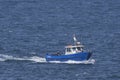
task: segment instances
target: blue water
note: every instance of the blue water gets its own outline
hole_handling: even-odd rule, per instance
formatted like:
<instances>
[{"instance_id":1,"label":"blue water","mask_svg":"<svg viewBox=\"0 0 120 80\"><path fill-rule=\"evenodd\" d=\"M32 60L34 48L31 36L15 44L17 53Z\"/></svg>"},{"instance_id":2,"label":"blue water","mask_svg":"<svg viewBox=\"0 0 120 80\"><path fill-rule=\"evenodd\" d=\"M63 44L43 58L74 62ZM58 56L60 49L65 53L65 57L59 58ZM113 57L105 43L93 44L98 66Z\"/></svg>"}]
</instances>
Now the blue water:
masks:
<instances>
[{"instance_id":1,"label":"blue water","mask_svg":"<svg viewBox=\"0 0 120 80\"><path fill-rule=\"evenodd\" d=\"M120 80L120 0L0 0L0 80ZM36 57L40 58L45 56L46 53L53 53L57 51L64 51L64 47L65 45L73 43L72 36L74 34L76 34L78 40L86 46L86 48L92 50L93 54L92 58L96 60L95 64L93 65L70 64L51 64L36 62ZM23 60L19 60L19 58L22 59ZM31 60L29 59L34 58Z\"/></svg>"}]
</instances>

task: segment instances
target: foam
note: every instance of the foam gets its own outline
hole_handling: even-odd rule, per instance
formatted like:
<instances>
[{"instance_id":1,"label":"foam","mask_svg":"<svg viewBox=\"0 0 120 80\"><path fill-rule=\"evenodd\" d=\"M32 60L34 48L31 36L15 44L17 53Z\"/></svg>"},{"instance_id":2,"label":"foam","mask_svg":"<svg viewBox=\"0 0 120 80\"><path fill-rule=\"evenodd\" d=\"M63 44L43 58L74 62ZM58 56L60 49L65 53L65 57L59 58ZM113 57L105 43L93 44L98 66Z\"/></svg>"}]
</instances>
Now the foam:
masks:
<instances>
[{"instance_id":1,"label":"foam","mask_svg":"<svg viewBox=\"0 0 120 80\"><path fill-rule=\"evenodd\" d=\"M94 64L95 62L95 60L93 59L89 59L91 60L81 61L72 61L74 60L62 61L63 62L59 61L50 61L50 63L60 63L73 64Z\"/></svg>"},{"instance_id":2,"label":"foam","mask_svg":"<svg viewBox=\"0 0 120 80\"><path fill-rule=\"evenodd\" d=\"M0 61L13 60L19 60L17 61L25 60L30 61L41 62L45 62L45 58L40 57L36 56L30 57L25 56L21 58L19 57L15 57L10 55L0 54Z\"/></svg>"},{"instance_id":3,"label":"foam","mask_svg":"<svg viewBox=\"0 0 120 80\"><path fill-rule=\"evenodd\" d=\"M75 61L71 60L65 61L53 61L47 62L45 58L36 56L29 57L25 56L23 58L11 56L11 55L0 54L0 61L14 60L19 61L28 61L40 63L60 63L73 64L94 64L95 62L95 60L93 59L88 60L84 61Z\"/></svg>"}]
</instances>

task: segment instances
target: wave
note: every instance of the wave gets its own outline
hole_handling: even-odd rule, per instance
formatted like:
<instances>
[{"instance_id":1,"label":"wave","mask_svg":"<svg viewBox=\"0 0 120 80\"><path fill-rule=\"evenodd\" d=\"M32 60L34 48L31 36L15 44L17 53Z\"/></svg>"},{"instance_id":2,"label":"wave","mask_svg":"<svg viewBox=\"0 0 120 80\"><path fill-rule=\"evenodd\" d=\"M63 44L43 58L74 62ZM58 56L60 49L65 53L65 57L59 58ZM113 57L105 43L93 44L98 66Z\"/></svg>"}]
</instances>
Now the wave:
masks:
<instances>
[{"instance_id":1,"label":"wave","mask_svg":"<svg viewBox=\"0 0 120 80\"><path fill-rule=\"evenodd\" d=\"M0 61L14 60L17 61L28 61L40 63L59 63L72 64L94 64L95 62L95 60L93 59L88 60L84 61L75 61L71 60L65 61L53 61L47 62L45 58L36 56L28 57L26 56L22 58L18 57L10 56L11 55L0 54Z\"/></svg>"},{"instance_id":2,"label":"wave","mask_svg":"<svg viewBox=\"0 0 120 80\"><path fill-rule=\"evenodd\" d=\"M46 62L45 58L40 57L36 56L30 57L25 56L20 58L21 57L15 57L10 55L0 54L0 61L15 60L18 61L28 61L41 62Z\"/></svg>"},{"instance_id":3,"label":"wave","mask_svg":"<svg viewBox=\"0 0 120 80\"><path fill-rule=\"evenodd\" d=\"M59 63L72 64L94 64L95 62L95 60L93 59L89 59L91 60L79 61L70 60L66 61L51 61L48 63Z\"/></svg>"}]
</instances>

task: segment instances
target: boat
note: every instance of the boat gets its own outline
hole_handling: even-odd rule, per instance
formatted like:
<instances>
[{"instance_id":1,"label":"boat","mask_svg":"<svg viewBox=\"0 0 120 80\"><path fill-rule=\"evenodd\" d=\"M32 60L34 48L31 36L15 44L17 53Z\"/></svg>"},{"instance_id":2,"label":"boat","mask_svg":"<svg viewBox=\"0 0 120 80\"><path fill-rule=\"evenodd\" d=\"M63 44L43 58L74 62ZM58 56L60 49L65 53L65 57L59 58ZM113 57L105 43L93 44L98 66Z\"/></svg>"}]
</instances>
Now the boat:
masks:
<instances>
[{"instance_id":1,"label":"boat","mask_svg":"<svg viewBox=\"0 0 120 80\"><path fill-rule=\"evenodd\" d=\"M46 54L45 58L47 62L59 62L74 61L79 61L77 62L82 61L90 61L91 55L92 57L92 52L84 50L84 45L83 45L79 42L78 41L75 36L74 34L73 38L74 42L74 45L69 45L65 46L65 52L64 53L60 53L50 54L51 53L47 54Z\"/></svg>"}]
</instances>

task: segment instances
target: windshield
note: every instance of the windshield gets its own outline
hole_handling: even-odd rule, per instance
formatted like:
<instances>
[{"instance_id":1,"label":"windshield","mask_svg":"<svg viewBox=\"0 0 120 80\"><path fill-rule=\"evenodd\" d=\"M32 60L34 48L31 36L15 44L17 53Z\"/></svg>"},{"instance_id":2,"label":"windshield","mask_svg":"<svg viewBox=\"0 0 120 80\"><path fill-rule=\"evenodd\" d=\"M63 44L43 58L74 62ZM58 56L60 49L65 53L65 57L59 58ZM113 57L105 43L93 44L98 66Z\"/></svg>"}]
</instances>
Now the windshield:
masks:
<instances>
[{"instance_id":1,"label":"windshield","mask_svg":"<svg viewBox=\"0 0 120 80\"><path fill-rule=\"evenodd\" d=\"M71 49L69 48L67 48L67 52L71 52Z\"/></svg>"},{"instance_id":2,"label":"windshield","mask_svg":"<svg viewBox=\"0 0 120 80\"><path fill-rule=\"evenodd\" d=\"M79 47L77 47L77 50L81 50L81 48Z\"/></svg>"}]
</instances>

